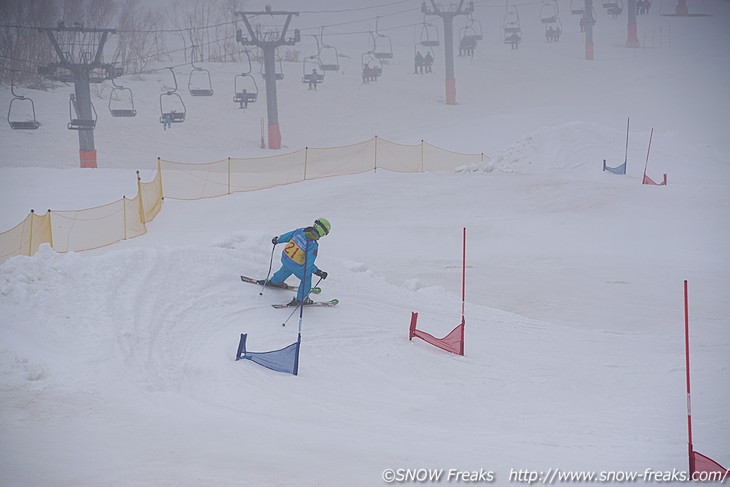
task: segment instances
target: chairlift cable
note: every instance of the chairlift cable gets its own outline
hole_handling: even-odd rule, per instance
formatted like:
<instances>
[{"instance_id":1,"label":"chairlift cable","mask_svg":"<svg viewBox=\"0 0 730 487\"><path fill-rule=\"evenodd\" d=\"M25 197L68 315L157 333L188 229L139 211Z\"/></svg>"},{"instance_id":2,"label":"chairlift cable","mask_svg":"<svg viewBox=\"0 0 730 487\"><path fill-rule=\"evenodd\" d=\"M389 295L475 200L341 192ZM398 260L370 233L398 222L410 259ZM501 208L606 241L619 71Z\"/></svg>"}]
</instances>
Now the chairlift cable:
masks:
<instances>
[{"instance_id":1,"label":"chairlift cable","mask_svg":"<svg viewBox=\"0 0 730 487\"><path fill-rule=\"evenodd\" d=\"M384 4L364 7L360 7L348 9L331 10L311 11L300 11L300 13L311 14L336 13L340 13L358 11L384 7L406 3L411 3L411 0L401 0L399 1L391 2Z\"/></svg>"}]
</instances>

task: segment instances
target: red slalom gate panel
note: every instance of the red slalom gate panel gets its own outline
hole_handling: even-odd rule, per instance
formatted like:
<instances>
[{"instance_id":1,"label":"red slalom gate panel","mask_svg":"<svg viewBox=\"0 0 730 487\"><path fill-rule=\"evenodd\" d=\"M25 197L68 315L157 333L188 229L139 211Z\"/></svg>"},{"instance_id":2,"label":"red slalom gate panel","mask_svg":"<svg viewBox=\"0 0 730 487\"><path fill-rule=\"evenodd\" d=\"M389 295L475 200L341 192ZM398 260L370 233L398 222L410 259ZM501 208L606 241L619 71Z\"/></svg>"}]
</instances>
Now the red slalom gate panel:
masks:
<instances>
[{"instance_id":1,"label":"red slalom gate panel","mask_svg":"<svg viewBox=\"0 0 730 487\"><path fill-rule=\"evenodd\" d=\"M426 332L416 329L416 325L418 313L412 312L409 335L409 339L416 337L421 339L443 350L459 355L464 355L464 331L465 323L463 319L461 324L457 325L451 332L441 339L437 338Z\"/></svg>"}]
</instances>

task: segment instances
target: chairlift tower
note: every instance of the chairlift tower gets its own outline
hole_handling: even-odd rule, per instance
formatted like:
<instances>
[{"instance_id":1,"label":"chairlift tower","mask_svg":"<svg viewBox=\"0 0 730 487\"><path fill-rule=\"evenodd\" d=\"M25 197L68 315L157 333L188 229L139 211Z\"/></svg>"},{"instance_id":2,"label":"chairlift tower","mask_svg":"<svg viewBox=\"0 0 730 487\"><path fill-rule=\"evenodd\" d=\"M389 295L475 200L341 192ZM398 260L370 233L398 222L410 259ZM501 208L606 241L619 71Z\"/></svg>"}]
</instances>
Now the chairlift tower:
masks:
<instances>
[{"instance_id":1,"label":"chairlift tower","mask_svg":"<svg viewBox=\"0 0 730 487\"><path fill-rule=\"evenodd\" d=\"M464 7L465 0L460 0L458 6L451 4L446 10L434 0L430 0L431 6L429 7L425 1L422 4L422 12L426 15L435 15L442 18L444 25L445 79L445 91L446 95L445 100L446 104L453 105L457 104L456 99L456 83L454 71L453 22L454 17L461 15L468 15L472 13L474 9L474 3L471 1Z\"/></svg>"},{"instance_id":2,"label":"chairlift tower","mask_svg":"<svg viewBox=\"0 0 730 487\"><path fill-rule=\"evenodd\" d=\"M49 79L74 83L74 93L71 97L70 104L71 111L69 129L78 130L81 168L97 168L97 160L93 134L96 118L90 95L90 83L100 83L108 79L112 79L122 74L122 70L102 61L103 48L109 34L116 34L116 29L96 28L84 28L80 22L69 28L62 21L56 28L38 28L39 32L46 33L59 59L58 63L52 63L38 68L39 73ZM65 70L65 74L56 74L58 68ZM75 110L76 118L72 115Z\"/></svg>"},{"instance_id":3,"label":"chairlift tower","mask_svg":"<svg viewBox=\"0 0 730 487\"><path fill-rule=\"evenodd\" d=\"M678 4L675 8L675 15L678 16L688 16L689 14L689 10L686 1L688 0L678 0Z\"/></svg>"},{"instance_id":4,"label":"chairlift tower","mask_svg":"<svg viewBox=\"0 0 730 487\"><path fill-rule=\"evenodd\" d=\"M583 25L585 36L585 60L594 60L594 55L593 28L596 19L593 14L594 10L593 5L593 0L585 0L585 8L581 20L581 24Z\"/></svg>"},{"instance_id":5,"label":"chairlift tower","mask_svg":"<svg viewBox=\"0 0 730 487\"><path fill-rule=\"evenodd\" d=\"M273 11L268 5L263 12L255 12L249 11L235 12L236 15L241 17L247 28L249 36L244 36L240 29L237 33L237 41L245 46L253 45L259 47L262 51L264 59L264 75L266 90L268 125L268 149L281 149L281 135L279 127L276 85L276 49L283 45L293 45L301 41L299 29L295 29L292 37L286 37L287 32L292 16L299 16L299 12ZM260 15L280 16L287 16L280 32L273 31L263 32L259 29L254 29L249 20L248 16L262 16Z\"/></svg>"},{"instance_id":6,"label":"chairlift tower","mask_svg":"<svg viewBox=\"0 0 730 487\"><path fill-rule=\"evenodd\" d=\"M626 47L636 48L640 47L640 43L638 38L637 19L637 0L628 0L628 6L627 10L628 16L627 39L626 43Z\"/></svg>"}]
</instances>

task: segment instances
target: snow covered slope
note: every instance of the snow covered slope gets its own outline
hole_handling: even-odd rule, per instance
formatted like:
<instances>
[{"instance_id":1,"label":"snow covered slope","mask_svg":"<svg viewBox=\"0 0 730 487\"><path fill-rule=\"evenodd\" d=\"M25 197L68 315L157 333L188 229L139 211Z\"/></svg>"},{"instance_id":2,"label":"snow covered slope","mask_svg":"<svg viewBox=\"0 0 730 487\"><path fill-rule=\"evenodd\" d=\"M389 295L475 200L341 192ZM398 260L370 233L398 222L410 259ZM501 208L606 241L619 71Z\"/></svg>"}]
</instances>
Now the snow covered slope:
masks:
<instances>
[{"instance_id":1,"label":"snow covered slope","mask_svg":"<svg viewBox=\"0 0 730 487\"><path fill-rule=\"evenodd\" d=\"M671 46L625 50L625 16L614 22L599 11L595 62L583 61L582 38L565 2L560 3L565 32L559 44L544 43L537 4L520 8L526 40L516 53L500 42L503 5L477 5L486 34L473 59L456 58L458 106L443 104L443 66L430 76L412 75L412 28L391 31L397 56L379 82L361 86L357 67L367 36L336 36L344 70L311 93L299 81L300 65L284 66L292 74L278 85L284 151L358 143L376 134L401 143L428 142L454 151L489 154L493 161L447 174L366 173L198 201L168 201L143 236L89 252L60 254L45 246L33 257L16 257L0 265L0 484L17 486L241 486L379 486L386 468L447 468L494 471L497 485L509 485L511 469L603 471L686 470L682 281L689 280L695 449L729 465L730 289L730 212L727 78L730 4L714 0L710 18L639 17L641 32L671 32ZM187 97L189 120L166 131L159 127L157 98L166 80L164 71L128 80L140 105L135 120L115 120L101 113L97 133L100 169L79 170L76 135L65 129L68 87L34 94L43 126L33 134L0 128L0 199L2 230L12 227L32 208L75 209L102 204L136 192L135 168L148 180L158 157L191 163L272 154L258 147L262 103L240 112L225 91L240 66L211 65L217 95L208 101ZM272 236L310 223L317 216L330 219L333 233L322 239L317 265L329 273L321 297L341 299L337 308L304 310L299 377L281 374L235 358L239 335L246 332L252 351L279 349L297 340L297 316L281 327L289 312L268 305L290 300L292 293L242 284L239 274L263 277L268 269ZM419 311L419 328L441 337L460 322L461 228L468 228L465 357L455 356L408 337L410 312ZM613 167L624 161L626 118L631 117L627 176L600 171L603 158ZM655 129L647 173L655 179L669 175L665 188L641 185L650 130ZM418 13L390 20L393 26L421 20Z\"/></svg>"}]
</instances>

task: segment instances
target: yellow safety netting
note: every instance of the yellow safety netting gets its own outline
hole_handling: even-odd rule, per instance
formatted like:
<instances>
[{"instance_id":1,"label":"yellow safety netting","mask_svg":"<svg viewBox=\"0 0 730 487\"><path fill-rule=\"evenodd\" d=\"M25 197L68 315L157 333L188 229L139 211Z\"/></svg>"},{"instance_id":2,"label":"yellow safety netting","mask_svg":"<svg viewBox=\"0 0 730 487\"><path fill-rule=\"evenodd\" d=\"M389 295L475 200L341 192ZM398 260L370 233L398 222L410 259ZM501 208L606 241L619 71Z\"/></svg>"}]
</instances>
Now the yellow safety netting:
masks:
<instances>
[{"instance_id":1,"label":"yellow safety netting","mask_svg":"<svg viewBox=\"0 0 730 487\"><path fill-rule=\"evenodd\" d=\"M163 195L162 190L162 175L158 166L158 170L153 180L146 183L141 182L138 174L138 195L142 195L139 203L140 221L145 222L152 221L162 208Z\"/></svg>"},{"instance_id":2,"label":"yellow safety netting","mask_svg":"<svg viewBox=\"0 0 730 487\"><path fill-rule=\"evenodd\" d=\"M0 263L12 257L19 255L33 255L41 243L48 243L52 245L51 235L52 237L50 211L41 216L32 211L22 222L11 229L0 234Z\"/></svg>"},{"instance_id":3,"label":"yellow safety netting","mask_svg":"<svg viewBox=\"0 0 730 487\"><path fill-rule=\"evenodd\" d=\"M132 199L124 198L109 204L87 209L70 211L55 211L51 212L53 238L53 248L58 252L87 250L97 248L116 242L144 234L146 230L144 223L141 219L140 204L140 195Z\"/></svg>"},{"instance_id":4,"label":"yellow safety netting","mask_svg":"<svg viewBox=\"0 0 730 487\"><path fill-rule=\"evenodd\" d=\"M318 178L356 174L378 169L409 173L429 171L452 171L459 166L484 162L490 159L482 154L465 154L448 151L423 142L418 145L402 145L376 137L362 143L334 148L306 148L291 153L259 158L229 158L225 160L206 163L182 163L158 159L156 176L151 182L141 182L138 174L138 195L132 199L125 198L99 207L68 211L49 211L40 217L32 211L25 220L13 228L0 234L0 263L17 255L32 256L41 244L48 243L59 252L90 250L146 233L145 223L153 220L161 209L164 198L192 200L220 196L236 192L251 191Z\"/></svg>"}]
</instances>

